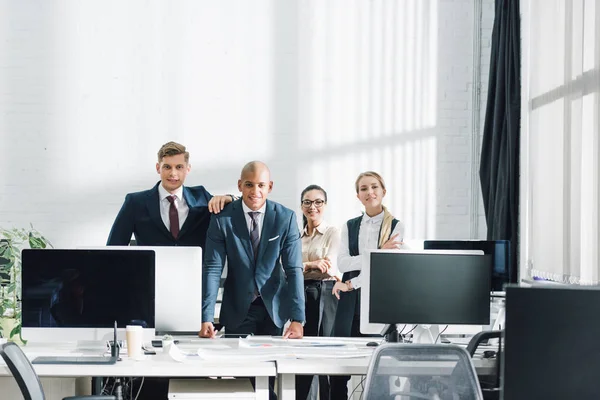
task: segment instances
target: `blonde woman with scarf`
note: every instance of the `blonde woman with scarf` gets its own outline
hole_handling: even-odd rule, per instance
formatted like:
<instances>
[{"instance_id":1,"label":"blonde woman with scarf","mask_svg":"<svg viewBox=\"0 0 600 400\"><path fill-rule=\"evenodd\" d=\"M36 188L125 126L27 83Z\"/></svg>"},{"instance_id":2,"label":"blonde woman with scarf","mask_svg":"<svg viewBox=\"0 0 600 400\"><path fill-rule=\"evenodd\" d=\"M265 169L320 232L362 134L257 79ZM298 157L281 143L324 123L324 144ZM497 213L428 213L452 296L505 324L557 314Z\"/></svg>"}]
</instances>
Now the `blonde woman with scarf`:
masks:
<instances>
[{"instance_id":1,"label":"blonde woman with scarf","mask_svg":"<svg viewBox=\"0 0 600 400\"><path fill-rule=\"evenodd\" d=\"M365 207L365 213L361 216L350 220L343 226L341 234L341 243L338 258L338 270L343 273L342 281L335 284L332 292L339 300L333 331L333 336L342 337L358 337L363 336L360 332L360 288L363 283L361 279L362 260L360 254L369 249L399 249L403 243L404 228L402 223L395 219L382 203L386 193L385 181L377 172L369 171L360 174L356 180L355 185L358 198ZM347 387L349 376L330 376L331 400L348 398Z\"/></svg>"}]
</instances>

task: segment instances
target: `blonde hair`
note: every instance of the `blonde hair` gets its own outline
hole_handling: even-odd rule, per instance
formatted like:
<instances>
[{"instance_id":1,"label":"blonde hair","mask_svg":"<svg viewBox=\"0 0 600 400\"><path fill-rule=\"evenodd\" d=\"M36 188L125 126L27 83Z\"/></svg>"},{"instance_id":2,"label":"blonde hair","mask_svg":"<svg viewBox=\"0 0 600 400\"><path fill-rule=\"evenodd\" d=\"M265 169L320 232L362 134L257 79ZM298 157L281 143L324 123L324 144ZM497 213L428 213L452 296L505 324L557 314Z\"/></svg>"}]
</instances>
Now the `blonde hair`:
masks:
<instances>
[{"instance_id":1,"label":"blonde hair","mask_svg":"<svg viewBox=\"0 0 600 400\"><path fill-rule=\"evenodd\" d=\"M386 207L382 205L384 216L380 232L378 243L378 248L381 248L386 241L390 238L392 231L392 223L395 217L390 213ZM376 172L372 171L366 171L359 174L356 180L355 184L356 192L359 193L359 181L364 177L372 177L378 180L383 190L386 190L385 183L381 175Z\"/></svg>"},{"instance_id":2,"label":"blonde hair","mask_svg":"<svg viewBox=\"0 0 600 400\"><path fill-rule=\"evenodd\" d=\"M383 190L386 190L385 183L381 175L376 172L372 171L366 171L359 174L355 182L355 187L357 194L359 191L359 181L364 177L372 177L378 180Z\"/></svg>"},{"instance_id":3,"label":"blonde hair","mask_svg":"<svg viewBox=\"0 0 600 400\"><path fill-rule=\"evenodd\" d=\"M185 163L189 162L189 152L186 151L186 147L184 145L171 141L164 144L159 150L157 154L158 158L158 162L160 163L164 157L175 156L175 155L184 154Z\"/></svg>"}]
</instances>

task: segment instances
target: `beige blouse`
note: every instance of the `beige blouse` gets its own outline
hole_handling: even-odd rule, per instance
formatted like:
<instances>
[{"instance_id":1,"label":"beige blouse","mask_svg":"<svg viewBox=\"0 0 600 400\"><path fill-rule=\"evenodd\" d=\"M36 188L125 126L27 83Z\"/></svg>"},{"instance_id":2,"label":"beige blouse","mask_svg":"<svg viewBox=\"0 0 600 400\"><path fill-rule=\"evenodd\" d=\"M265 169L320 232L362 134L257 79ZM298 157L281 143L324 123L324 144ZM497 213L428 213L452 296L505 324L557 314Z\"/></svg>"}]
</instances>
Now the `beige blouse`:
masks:
<instances>
[{"instance_id":1,"label":"beige blouse","mask_svg":"<svg viewBox=\"0 0 600 400\"><path fill-rule=\"evenodd\" d=\"M318 227L314 229L313 234L309 237L306 226L301 235L303 264L305 268L304 273L305 280L340 280L341 274L337 267L337 260L339 247L341 238L339 229L334 226L328 225L324 220ZM332 266L327 273L323 273L319 270L314 269L306 270L306 265L310 262L325 258L326 256L331 262Z\"/></svg>"}]
</instances>

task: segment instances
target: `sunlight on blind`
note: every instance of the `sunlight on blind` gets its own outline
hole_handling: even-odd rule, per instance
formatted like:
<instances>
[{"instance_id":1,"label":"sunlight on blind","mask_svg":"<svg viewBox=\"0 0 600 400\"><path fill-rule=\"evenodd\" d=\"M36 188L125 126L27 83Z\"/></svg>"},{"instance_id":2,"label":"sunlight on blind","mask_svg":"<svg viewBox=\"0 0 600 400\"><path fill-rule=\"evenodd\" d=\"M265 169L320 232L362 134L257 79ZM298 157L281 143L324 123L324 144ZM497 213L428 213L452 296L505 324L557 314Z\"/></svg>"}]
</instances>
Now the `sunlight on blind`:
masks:
<instances>
[{"instance_id":1,"label":"sunlight on blind","mask_svg":"<svg viewBox=\"0 0 600 400\"><path fill-rule=\"evenodd\" d=\"M523 17L528 19L530 29L523 46L529 50L529 70L522 71L529 86L523 88L528 100L528 126L523 126L523 132L528 135L527 157L528 163L528 186L522 195L527 197L527 210L522 210L521 232L529 233L525 243L526 261L524 278L538 277L568 283L597 284L599 275L598 248L599 206L598 142L599 124L598 116L600 84L600 9L594 0L576 0L569 2L558 0L532 0L525 3Z\"/></svg>"},{"instance_id":2,"label":"sunlight on blind","mask_svg":"<svg viewBox=\"0 0 600 400\"><path fill-rule=\"evenodd\" d=\"M435 134L438 98L438 30L437 1L409 0L405 1L355 2L348 4L347 0L337 0L324 7L320 1L302 3L301 14L313 13L318 16L311 25L300 23L300 80L310 84L299 91L300 114L306 117L298 121L302 138L299 142L300 159L305 160L296 177L302 188L317 181L328 191L341 197L330 201L337 206L328 209L328 220L337 225L360 213L362 208L352 184L360 172L370 169L381 173L388 187L385 204L407 227L407 237L435 237L437 141Z\"/></svg>"}]
</instances>

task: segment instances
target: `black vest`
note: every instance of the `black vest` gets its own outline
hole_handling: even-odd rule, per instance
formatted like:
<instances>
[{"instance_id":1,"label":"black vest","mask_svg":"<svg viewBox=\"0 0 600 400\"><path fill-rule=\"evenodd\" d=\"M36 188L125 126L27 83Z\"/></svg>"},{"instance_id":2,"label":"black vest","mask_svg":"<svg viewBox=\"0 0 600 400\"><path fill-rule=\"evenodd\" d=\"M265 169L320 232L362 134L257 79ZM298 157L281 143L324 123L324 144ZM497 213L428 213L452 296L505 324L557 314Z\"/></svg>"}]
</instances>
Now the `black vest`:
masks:
<instances>
[{"instance_id":1,"label":"black vest","mask_svg":"<svg viewBox=\"0 0 600 400\"><path fill-rule=\"evenodd\" d=\"M347 221L348 234L349 252L350 256L359 256L359 235L360 227L363 216L360 216L353 219ZM343 274L342 281L344 282L357 276L360 274L360 271L350 271ZM394 218L392 222L391 226L390 237L398 222L398 220ZM381 236L381 226L379 234Z\"/></svg>"}]
</instances>

